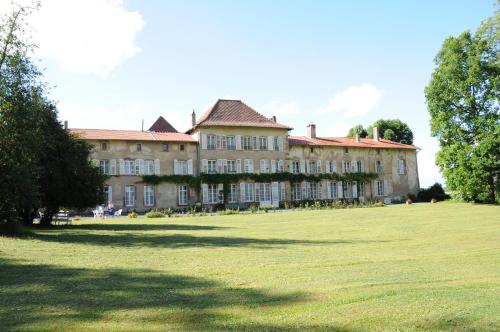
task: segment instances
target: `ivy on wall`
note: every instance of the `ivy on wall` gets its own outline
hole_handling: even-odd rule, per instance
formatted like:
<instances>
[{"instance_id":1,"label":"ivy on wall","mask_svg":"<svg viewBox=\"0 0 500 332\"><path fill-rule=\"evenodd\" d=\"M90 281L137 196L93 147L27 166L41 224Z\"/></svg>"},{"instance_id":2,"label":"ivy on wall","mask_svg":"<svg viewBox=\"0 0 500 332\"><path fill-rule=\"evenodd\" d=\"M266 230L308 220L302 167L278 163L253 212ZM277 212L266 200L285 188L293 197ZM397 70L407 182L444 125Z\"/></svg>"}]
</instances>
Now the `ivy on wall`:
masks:
<instances>
[{"instance_id":1,"label":"ivy on wall","mask_svg":"<svg viewBox=\"0 0 500 332\"><path fill-rule=\"evenodd\" d=\"M156 185L162 183L186 184L191 188L199 190L201 183L214 184L224 183L224 191L228 187L227 184L234 183L238 183L242 181L251 180L262 183L276 182L282 182L287 181L291 183L306 181L311 182L318 182L324 179L339 181L351 181L364 182L378 178L376 173L347 173L343 175L336 173L308 174L297 174L286 172L276 173L257 174L249 173L227 174L209 174L203 173L199 176L185 175L146 175L142 177L144 183Z\"/></svg>"}]
</instances>

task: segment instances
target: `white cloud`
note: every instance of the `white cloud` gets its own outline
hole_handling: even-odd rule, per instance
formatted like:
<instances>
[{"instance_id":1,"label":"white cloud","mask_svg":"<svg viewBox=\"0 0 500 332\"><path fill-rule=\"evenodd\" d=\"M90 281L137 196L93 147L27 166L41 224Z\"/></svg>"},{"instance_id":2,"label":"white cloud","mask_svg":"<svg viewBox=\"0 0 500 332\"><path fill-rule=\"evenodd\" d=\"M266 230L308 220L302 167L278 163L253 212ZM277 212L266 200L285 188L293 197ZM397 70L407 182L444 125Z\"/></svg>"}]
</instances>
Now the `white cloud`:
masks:
<instances>
[{"instance_id":1,"label":"white cloud","mask_svg":"<svg viewBox=\"0 0 500 332\"><path fill-rule=\"evenodd\" d=\"M318 113L340 112L346 117L354 117L364 115L372 110L381 98L383 94L381 90L377 89L373 84L364 83L358 86L351 86L335 95L326 106L319 109Z\"/></svg>"},{"instance_id":2,"label":"white cloud","mask_svg":"<svg viewBox=\"0 0 500 332\"><path fill-rule=\"evenodd\" d=\"M144 130L147 130L154 122L161 115L179 131L181 132L189 128L190 115L179 112L165 112L161 113L147 105L132 105L126 108L114 107L96 107L84 105L77 103L59 103L58 106L60 121L67 120L70 128L106 129L137 130L141 130L141 124L144 119Z\"/></svg>"},{"instance_id":3,"label":"white cloud","mask_svg":"<svg viewBox=\"0 0 500 332\"><path fill-rule=\"evenodd\" d=\"M337 121L334 126L330 129L326 135L322 135L322 136L339 137L345 137L352 126L352 125L346 122L341 121Z\"/></svg>"},{"instance_id":4,"label":"white cloud","mask_svg":"<svg viewBox=\"0 0 500 332\"><path fill-rule=\"evenodd\" d=\"M295 115L300 114L300 110L298 104L294 101L282 103L276 102L278 101L273 101L263 106L263 110L265 110L267 114L272 115Z\"/></svg>"},{"instance_id":5,"label":"white cloud","mask_svg":"<svg viewBox=\"0 0 500 332\"><path fill-rule=\"evenodd\" d=\"M35 54L40 57L55 60L62 69L76 73L95 74L103 78L107 77L111 71L128 58L134 56L139 50L135 43L136 35L145 25L140 13L133 11L127 11L123 5L123 0L89 0L79 1L57 0L43 0L39 11L33 13L28 19L33 29L33 40L39 47ZM5 9L9 7L10 0L0 0L0 8Z\"/></svg>"}]
</instances>

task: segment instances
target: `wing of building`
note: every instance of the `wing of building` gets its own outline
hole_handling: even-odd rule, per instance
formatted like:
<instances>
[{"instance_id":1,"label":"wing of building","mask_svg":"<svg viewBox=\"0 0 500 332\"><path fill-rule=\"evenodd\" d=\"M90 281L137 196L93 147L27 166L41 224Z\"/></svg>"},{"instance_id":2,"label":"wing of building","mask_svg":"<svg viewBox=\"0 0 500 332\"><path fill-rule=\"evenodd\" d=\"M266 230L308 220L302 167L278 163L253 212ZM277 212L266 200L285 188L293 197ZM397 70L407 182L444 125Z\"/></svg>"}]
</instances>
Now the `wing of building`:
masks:
<instances>
[{"instance_id":1,"label":"wing of building","mask_svg":"<svg viewBox=\"0 0 500 332\"><path fill-rule=\"evenodd\" d=\"M317 137L315 124L307 124L307 136L289 136L291 127L278 123L276 117L266 117L239 100L221 100L217 101L197 122L193 111L192 118L192 128L185 133L179 133L161 116L148 131L92 129L70 129L72 133L94 145L92 158L105 174L111 175L106 184L107 203L111 202L115 208L140 211L166 208L183 209L196 204L206 206L244 207L253 204L268 206L280 206L284 201L349 200L383 200L387 202L404 199L408 194L416 194L419 189L417 166L417 147L380 139L375 127L374 138ZM200 188L190 187L188 183L164 182L155 185L143 182L143 175L187 175L198 176L202 174L267 174L278 173L314 175L322 179L315 181L289 181L293 176L281 177L281 181L256 181L242 175L236 183L226 183L227 188L221 183L202 183ZM345 180L350 173L375 173L369 180ZM327 178L321 174L339 174L338 180L333 176Z\"/></svg>"}]
</instances>

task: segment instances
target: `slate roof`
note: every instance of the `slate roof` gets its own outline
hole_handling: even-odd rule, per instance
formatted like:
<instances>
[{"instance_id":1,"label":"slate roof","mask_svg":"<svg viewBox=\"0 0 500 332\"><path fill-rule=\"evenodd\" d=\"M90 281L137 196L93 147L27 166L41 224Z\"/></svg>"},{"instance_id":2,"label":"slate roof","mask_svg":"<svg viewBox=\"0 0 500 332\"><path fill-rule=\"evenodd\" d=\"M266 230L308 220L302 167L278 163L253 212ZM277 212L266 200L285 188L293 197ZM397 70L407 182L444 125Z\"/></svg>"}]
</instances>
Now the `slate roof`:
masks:
<instances>
[{"instance_id":1,"label":"slate roof","mask_svg":"<svg viewBox=\"0 0 500 332\"><path fill-rule=\"evenodd\" d=\"M203 126L232 126L257 127L291 129L293 129L286 125L280 124L271 119L266 117L244 103L240 100L235 100L219 99L197 122L195 126L187 132L189 133L193 131L198 127Z\"/></svg>"},{"instance_id":2,"label":"slate roof","mask_svg":"<svg viewBox=\"0 0 500 332\"><path fill-rule=\"evenodd\" d=\"M136 141L157 141L180 142L196 142L190 135L182 133L172 133L145 131L121 130L95 129L79 129L73 128L69 131L84 139L91 140L113 140Z\"/></svg>"},{"instance_id":3,"label":"slate roof","mask_svg":"<svg viewBox=\"0 0 500 332\"><path fill-rule=\"evenodd\" d=\"M166 120L161 116L160 116L149 129L149 131L160 132L165 132L175 133L179 132Z\"/></svg>"},{"instance_id":4,"label":"slate roof","mask_svg":"<svg viewBox=\"0 0 500 332\"><path fill-rule=\"evenodd\" d=\"M318 137L314 139L304 136L289 136L288 141L290 145L322 146L356 147L365 148L383 148L406 149L411 149L415 150L420 148L413 145L409 145L395 142L383 139L376 141L370 138L360 138L360 142L356 142L356 138L342 137Z\"/></svg>"}]
</instances>

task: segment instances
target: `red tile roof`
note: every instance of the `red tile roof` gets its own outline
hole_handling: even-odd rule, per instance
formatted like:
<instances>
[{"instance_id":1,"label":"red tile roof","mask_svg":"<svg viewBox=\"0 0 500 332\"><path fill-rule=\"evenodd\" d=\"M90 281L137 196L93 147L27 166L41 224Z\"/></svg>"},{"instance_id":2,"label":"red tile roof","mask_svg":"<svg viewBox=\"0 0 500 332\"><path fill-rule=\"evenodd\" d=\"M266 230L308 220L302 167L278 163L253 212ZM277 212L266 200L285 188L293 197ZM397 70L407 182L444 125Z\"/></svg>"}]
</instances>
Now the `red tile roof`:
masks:
<instances>
[{"instance_id":1,"label":"red tile roof","mask_svg":"<svg viewBox=\"0 0 500 332\"><path fill-rule=\"evenodd\" d=\"M266 117L256 111L244 103L240 100L229 100L219 99L197 122L195 126L187 132L191 132L196 128L200 126L232 126L255 127L291 129L291 127L278 123L273 120Z\"/></svg>"},{"instance_id":2,"label":"red tile roof","mask_svg":"<svg viewBox=\"0 0 500 332\"><path fill-rule=\"evenodd\" d=\"M419 148L413 145L408 145L387 140L383 139L376 141L370 138L360 138L360 142L356 142L356 138L340 137L318 137L314 139L303 136L289 136L288 141L290 145L324 146L354 147L367 148L383 148L406 149L417 149Z\"/></svg>"},{"instance_id":3,"label":"red tile roof","mask_svg":"<svg viewBox=\"0 0 500 332\"><path fill-rule=\"evenodd\" d=\"M171 133L157 132L143 131L121 130L95 129L76 129L74 128L69 131L84 139L91 140L103 140L146 141L158 141L181 142L196 142L191 136L183 133Z\"/></svg>"}]
</instances>

